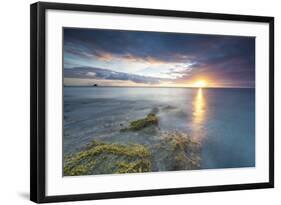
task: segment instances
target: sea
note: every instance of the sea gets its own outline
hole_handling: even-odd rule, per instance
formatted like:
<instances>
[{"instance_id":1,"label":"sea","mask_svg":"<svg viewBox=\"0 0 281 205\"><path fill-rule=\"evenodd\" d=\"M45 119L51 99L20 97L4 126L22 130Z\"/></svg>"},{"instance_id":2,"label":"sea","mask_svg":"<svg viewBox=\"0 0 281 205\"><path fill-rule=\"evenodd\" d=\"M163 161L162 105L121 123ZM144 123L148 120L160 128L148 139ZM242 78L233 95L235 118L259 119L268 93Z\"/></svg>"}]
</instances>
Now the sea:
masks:
<instances>
[{"instance_id":1,"label":"sea","mask_svg":"<svg viewBox=\"0 0 281 205\"><path fill-rule=\"evenodd\" d=\"M153 142L146 136L144 136L140 133L130 133L120 132L120 130L128 125L130 121L144 118L149 113L157 108L159 120L159 129L169 132L169 131L186 133L195 141L201 144L201 162L200 169L255 167L255 88L175 88L119 87L64 87L63 112L63 150L64 154L69 154L77 152L85 145L93 140L100 140L115 143L129 144L136 143L148 145Z\"/></svg>"}]
</instances>

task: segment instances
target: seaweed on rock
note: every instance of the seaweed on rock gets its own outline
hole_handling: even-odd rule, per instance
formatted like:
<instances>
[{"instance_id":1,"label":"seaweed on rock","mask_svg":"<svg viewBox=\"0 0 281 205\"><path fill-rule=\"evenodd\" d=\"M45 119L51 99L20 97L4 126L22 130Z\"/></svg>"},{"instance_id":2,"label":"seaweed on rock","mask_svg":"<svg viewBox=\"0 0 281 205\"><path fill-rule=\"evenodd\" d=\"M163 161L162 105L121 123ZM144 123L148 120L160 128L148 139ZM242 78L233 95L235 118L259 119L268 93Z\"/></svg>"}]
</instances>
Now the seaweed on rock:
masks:
<instances>
[{"instance_id":1,"label":"seaweed on rock","mask_svg":"<svg viewBox=\"0 0 281 205\"><path fill-rule=\"evenodd\" d=\"M122 144L94 141L75 154L66 156L64 158L64 176L70 176L97 174L131 173L157 171L191 170L200 168L200 160L201 145L191 139L191 137L183 133L177 132L164 132L158 131L158 136L154 140L156 141L148 147L146 145L138 144Z\"/></svg>"},{"instance_id":2,"label":"seaweed on rock","mask_svg":"<svg viewBox=\"0 0 281 205\"><path fill-rule=\"evenodd\" d=\"M157 126L159 122L159 118L155 115L157 114L150 112L145 118L136 120L131 122L130 123L129 127L119 130L122 132L127 131L138 131L144 128L151 126Z\"/></svg>"},{"instance_id":3,"label":"seaweed on rock","mask_svg":"<svg viewBox=\"0 0 281 205\"><path fill-rule=\"evenodd\" d=\"M163 171L184 170L191 170L200 168L200 163L201 159L200 158L201 146L199 143L192 140L191 137L183 133L177 132L163 132L161 134L159 143L156 144L152 154L154 159L154 165L153 169L157 169L157 171Z\"/></svg>"},{"instance_id":4,"label":"seaweed on rock","mask_svg":"<svg viewBox=\"0 0 281 205\"><path fill-rule=\"evenodd\" d=\"M69 156L65 156L64 163L64 176L74 176L81 175L98 174L121 173L149 172L151 170L150 153L148 149L143 145L138 144L128 145L117 144L111 143L107 143L94 141L85 148L85 149L73 155Z\"/></svg>"},{"instance_id":5,"label":"seaweed on rock","mask_svg":"<svg viewBox=\"0 0 281 205\"><path fill-rule=\"evenodd\" d=\"M193 141L190 136L182 132L171 131L165 132L154 128L158 127L159 119L156 115L158 110L154 109L144 118L139 120L131 121L128 127L121 130L122 131L130 131L136 133L125 133L128 135L132 136L133 143L142 143L140 144L128 144L125 141L124 144L108 142L94 141L87 145L75 154L69 155L64 157L64 176L70 176L100 174L131 173L157 171L191 170L200 169L200 163L201 145L197 142ZM143 141L134 139L134 136L140 133L144 136L154 136L149 139L149 143Z\"/></svg>"}]
</instances>

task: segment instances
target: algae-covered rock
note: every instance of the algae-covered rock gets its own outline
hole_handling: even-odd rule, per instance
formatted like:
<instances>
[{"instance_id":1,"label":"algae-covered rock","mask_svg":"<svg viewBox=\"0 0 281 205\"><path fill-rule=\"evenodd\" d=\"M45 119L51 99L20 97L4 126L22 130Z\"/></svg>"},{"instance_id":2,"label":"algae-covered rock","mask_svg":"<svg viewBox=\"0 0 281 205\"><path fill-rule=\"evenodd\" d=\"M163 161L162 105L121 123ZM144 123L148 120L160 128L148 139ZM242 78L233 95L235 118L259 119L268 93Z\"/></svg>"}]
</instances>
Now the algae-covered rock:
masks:
<instances>
[{"instance_id":1,"label":"algae-covered rock","mask_svg":"<svg viewBox=\"0 0 281 205\"><path fill-rule=\"evenodd\" d=\"M67 176L88 175L93 174L101 174L124 173L148 172L151 170L150 153L148 149L143 145L136 144L128 145L117 144L111 143L107 143L94 141L85 148L85 149L73 155L69 156L65 156L64 163L64 175Z\"/></svg>"},{"instance_id":2,"label":"algae-covered rock","mask_svg":"<svg viewBox=\"0 0 281 205\"><path fill-rule=\"evenodd\" d=\"M157 114L150 112L145 118L137 120L130 122L130 124L128 128L121 129L120 131L137 131L150 126L157 126L159 122L159 118L155 115Z\"/></svg>"},{"instance_id":3,"label":"algae-covered rock","mask_svg":"<svg viewBox=\"0 0 281 205\"><path fill-rule=\"evenodd\" d=\"M153 150L153 169L159 171L187 170L200 169L200 160L201 145L198 143L193 141L190 136L183 133L175 132L162 132L160 138L159 143L156 144Z\"/></svg>"},{"instance_id":4,"label":"algae-covered rock","mask_svg":"<svg viewBox=\"0 0 281 205\"><path fill-rule=\"evenodd\" d=\"M114 143L93 141L80 151L72 155L65 156L64 161L64 176L74 176L83 175L102 174L127 173L147 172L154 171L167 171L200 169L200 163L201 145L198 143L193 141L189 135L181 132L165 132L157 131L157 134L149 146L140 144L120 144Z\"/></svg>"}]
</instances>

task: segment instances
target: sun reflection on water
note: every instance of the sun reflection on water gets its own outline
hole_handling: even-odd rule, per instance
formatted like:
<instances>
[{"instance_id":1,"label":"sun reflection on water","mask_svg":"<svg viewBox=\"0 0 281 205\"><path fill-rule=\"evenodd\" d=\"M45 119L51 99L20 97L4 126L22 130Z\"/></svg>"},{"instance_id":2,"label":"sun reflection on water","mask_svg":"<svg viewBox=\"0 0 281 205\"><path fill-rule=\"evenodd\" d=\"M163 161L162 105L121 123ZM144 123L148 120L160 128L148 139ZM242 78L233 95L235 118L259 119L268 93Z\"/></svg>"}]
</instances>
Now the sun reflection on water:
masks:
<instances>
[{"instance_id":1,"label":"sun reflection on water","mask_svg":"<svg viewBox=\"0 0 281 205\"><path fill-rule=\"evenodd\" d=\"M193 125L193 135L195 139L200 140L197 138L202 138L204 134L203 129L203 125L205 120L206 108L206 103L204 95L203 90L202 88L199 88L194 99L193 104L193 121L192 119Z\"/></svg>"}]
</instances>

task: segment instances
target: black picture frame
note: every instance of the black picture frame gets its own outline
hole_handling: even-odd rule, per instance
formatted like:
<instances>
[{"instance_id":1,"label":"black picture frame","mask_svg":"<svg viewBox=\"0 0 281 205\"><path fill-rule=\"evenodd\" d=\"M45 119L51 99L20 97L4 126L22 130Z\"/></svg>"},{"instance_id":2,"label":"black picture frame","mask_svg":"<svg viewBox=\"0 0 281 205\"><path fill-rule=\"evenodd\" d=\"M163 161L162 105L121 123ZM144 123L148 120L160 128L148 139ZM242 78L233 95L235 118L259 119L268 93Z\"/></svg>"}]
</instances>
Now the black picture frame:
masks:
<instances>
[{"instance_id":1,"label":"black picture frame","mask_svg":"<svg viewBox=\"0 0 281 205\"><path fill-rule=\"evenodd\" d=\"M115 198L132 197L163 195L221 191L269 188L274 188L274 18L272 17L210 13L195 12L134 8L89 5L57 3L38 2L31 5L30 10L30 200L39 203L84 200L91 200ZM46 32L45 28L46 22L46 9L76 11L111 13L132 14L154 16L163 16L187 18L224 20L235 21L260 22L269 23L269 117L269 181L261 183L237 184L184 188L176 188L152 190L126 191L122 192L96 193L67 195L51 196L46 196L46 178L46 167L45 163L46 139L45 135L46 131L45 123L46 109L46 82L45 78L46 70L45 66L46 62L45 55L45 42Z\"/></svg>"}]
</instances>

